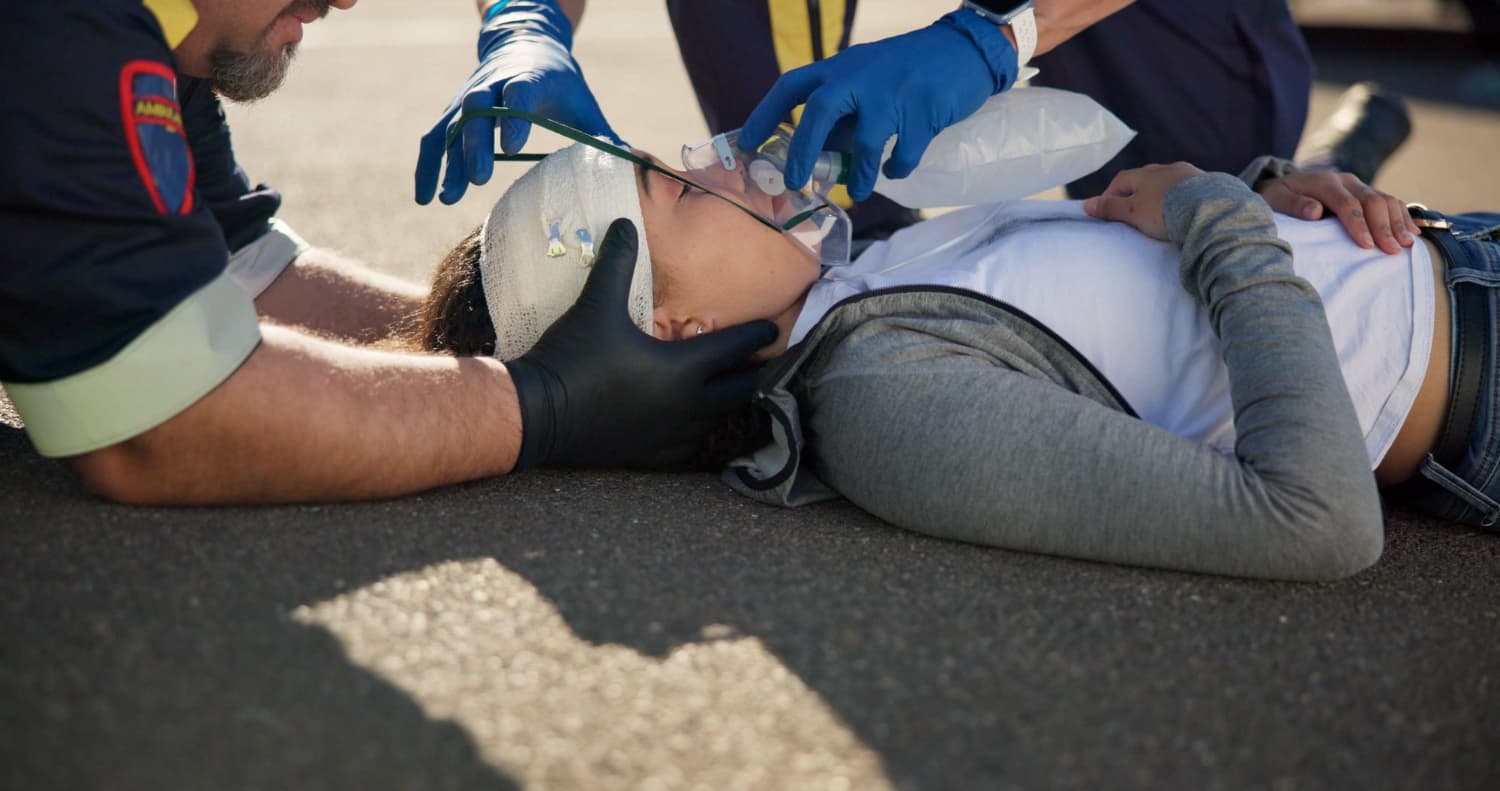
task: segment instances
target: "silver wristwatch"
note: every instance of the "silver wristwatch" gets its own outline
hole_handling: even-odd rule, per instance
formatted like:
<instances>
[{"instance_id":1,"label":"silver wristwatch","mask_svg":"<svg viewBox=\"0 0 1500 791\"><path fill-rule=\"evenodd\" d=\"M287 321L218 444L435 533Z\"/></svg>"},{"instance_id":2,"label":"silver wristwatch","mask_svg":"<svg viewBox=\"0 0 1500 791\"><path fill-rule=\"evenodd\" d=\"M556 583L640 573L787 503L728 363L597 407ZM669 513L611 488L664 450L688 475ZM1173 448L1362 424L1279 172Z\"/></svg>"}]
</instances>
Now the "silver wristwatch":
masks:
<instances>
[{"instance_id":1,"label":"silver wristwatch","mask_svg":"<svg viewBox=\"0 0 1500 791\"><path fill-rule=\"evenodd\" d=\"M1016 41L1017 57L1018 79L1029 79L1037 70L1025 68L1035 53L1037 42L1037 29L1034 8L1031 0L1018 3L1013 0L963 0L962 7L969 9L994 24L1010 26Z\"/></svg>"}]
</instances>

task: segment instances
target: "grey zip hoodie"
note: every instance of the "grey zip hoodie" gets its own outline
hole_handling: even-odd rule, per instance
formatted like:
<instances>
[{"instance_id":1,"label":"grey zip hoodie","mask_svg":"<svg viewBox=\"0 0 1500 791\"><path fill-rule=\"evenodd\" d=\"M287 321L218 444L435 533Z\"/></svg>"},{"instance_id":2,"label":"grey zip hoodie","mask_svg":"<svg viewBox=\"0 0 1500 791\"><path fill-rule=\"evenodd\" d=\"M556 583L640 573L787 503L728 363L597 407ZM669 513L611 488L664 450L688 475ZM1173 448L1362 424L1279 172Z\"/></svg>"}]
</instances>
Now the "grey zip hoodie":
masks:
<instances>
[{"instance_id":1,"label":"grey zip hoodie","mask_svg":"<svg viewBox=\"0 0 1500 791\"><path fill-rule=\"evenodd\" d=\"M1383 516L1353 406L1344 383L1320 299L1310 285L1292 272L1290 248L1277 237L1270 209L1245 183L1224 174L1204 174L1182 182L1168 194L1163 209L1171 240L1180 247L1182 285L1204 306L1220 339L1230 379L1237 441L1231 456L1139 421L1109 383L1064 341L1018 309L970 292L938 287L865 293L834 306L800 344L768 367L755 400L772 418L774 442L732 463L724 477L737 491L763 502L793 506L841 496L895 525L926 534L992 546L1119 563L1230 575L1296 580L1338 579L1370 566L1383 550Z\"/></svg>"}]
</instances>

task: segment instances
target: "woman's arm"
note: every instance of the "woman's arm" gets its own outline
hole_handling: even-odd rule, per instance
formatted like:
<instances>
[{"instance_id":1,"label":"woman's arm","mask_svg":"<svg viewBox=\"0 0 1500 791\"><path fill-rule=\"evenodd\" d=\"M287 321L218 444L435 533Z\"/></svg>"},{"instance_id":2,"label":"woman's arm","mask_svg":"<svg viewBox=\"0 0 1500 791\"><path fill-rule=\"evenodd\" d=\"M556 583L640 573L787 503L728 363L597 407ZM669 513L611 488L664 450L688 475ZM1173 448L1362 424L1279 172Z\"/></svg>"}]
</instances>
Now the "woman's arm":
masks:
<instances>
[{"instance_id":1,"label":"woman's arm","mask_svg":"<svg viewBox=\"0 0 1500 791\"><path fill-rule=\"evenodd\" d=\"M1044 380L935 343L929 354L895 342L890 358L824 371L814 384L811 423L822 477L852 501L895 524L930 534L990 545L1097 560L1241 576L1307 580L1347 577L1376 561L1383 545L1383 519L1357 419L1344 383L1321 302L1308 283L1293 274L1289 247L1277 237L1269 208L1242 183L1224 175L1197 175L1173 187L1152 218L1139 200L1133 209L1143 222L1156 221L1182 248L1182 283L1204 304L1219 335L1229 373L1237 436L1234 456L1185 440ZM1146 196L1151 185L1141 185L1132 196Z\"/></svg>"}]
</instances>

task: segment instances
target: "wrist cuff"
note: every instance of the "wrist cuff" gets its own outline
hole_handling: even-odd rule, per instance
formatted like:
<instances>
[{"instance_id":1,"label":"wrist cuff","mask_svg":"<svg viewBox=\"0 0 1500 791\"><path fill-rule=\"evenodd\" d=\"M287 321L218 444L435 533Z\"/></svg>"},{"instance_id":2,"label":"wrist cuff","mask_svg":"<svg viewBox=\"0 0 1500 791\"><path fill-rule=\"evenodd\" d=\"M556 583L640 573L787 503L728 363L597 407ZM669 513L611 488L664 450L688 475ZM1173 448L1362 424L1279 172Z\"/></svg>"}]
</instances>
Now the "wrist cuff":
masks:
<instances>
[{"instance_id":1,"label":"wrist cuff","mask_svg":"<svg viewBox=\"0 0 1500 791\"><path fill-rule=\"evenodd\" d=\"M74 456L128 440L167 421L194 404L234 374L261 342L258 318L249 295L227 274L222 274L166 313L108 360L89 369L53 381L34 383L8 382L4 386L36 449L45 457Z\"/></svg>"},{"instance_id":2,"label":"wrist cuff","mask_svg":"<svg viewBox=\"0 0 1500 791\"><path fill-rule=\"evenodd\" d=\"M510 0L499 0L487 8L482 15L481 24L487 24L508 4Z\"/></svg>"},{"instance_id":3,"label":"wrist cuff","mask_svg":"<svg viewBox=\"0 0 1500 791\"><path fill-rule=\"evenodd\" d=\"M1255 190L1263 181L1283 177L1290 174L1300 172L1301 168L1291 161L1270 155L1264 155L1252 160L1240 174L1240 179L1248 186Z\"/></svg>"},{"instance_id":4,"label":"wrist cuff","mask_svg":"<svg viewBox=\"0 0 1500 791\"><path fill-rule=\"evenodd\" d=\"M944 15L936 24L944 24L958 31L972 42L985 62L991 74L993 83L992 95L1003 92L1014 85L1019 66L1017 52L998 27L969 9L960 9Z\"/></svg>"},{"instance_id":5,"label":"wrist cuff","mask_svg":"<svg viewBox=\"0 0 1500 791\"><path fill-rule=\"evenodd\" d=\"M1224 200L1263 207L1265 220L1275 225L1268 206L1237 177L1222 173L1208 172L1195 175L1179 183L1166 193L1162 202L1164 224L1172 241L1180 246L1184 243L1198 221L1200 213L1213 201Z\"/></svg>"},{"instance_id":6,"label":"wrist cuff","mask_svg":"<svg viewBox=\"0 0 1500 791\"><path fill-rule=\"evenodd\" d=\"M551 390L547 385L550 374L546 369L518 358L505 364L515 389L521 420L521 442L512 472L518 472L526 468L545 463L556 433L555 416L557 412L552 402Z\"/></svg>"},{"instance_id":7,"label":"wrist cuff","mask_svg":"<svg viewBox=\"0 0 1500 791\"><path fill-rule=\"evenodd\" d=\"M573 29L572 24L555 0L499 0L484 11L478 45L479 58L482 62L493 50L515 33L527 32L545 35L561 43L566 49L571 50Z\"/></svg>"}]
</instances>

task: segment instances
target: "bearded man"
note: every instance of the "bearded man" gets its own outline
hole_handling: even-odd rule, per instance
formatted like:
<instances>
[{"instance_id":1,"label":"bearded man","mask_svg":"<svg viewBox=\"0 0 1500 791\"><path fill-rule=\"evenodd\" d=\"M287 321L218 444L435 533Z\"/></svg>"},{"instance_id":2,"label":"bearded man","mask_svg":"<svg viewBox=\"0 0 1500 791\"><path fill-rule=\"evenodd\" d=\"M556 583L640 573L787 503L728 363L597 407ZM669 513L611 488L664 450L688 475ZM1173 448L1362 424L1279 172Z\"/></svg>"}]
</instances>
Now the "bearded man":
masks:
<instances>
[{"instance_id":1,"label":"bearded man","mask_svg":"<svg viewBox=\"0 0 1500 791\"><path fill-rule=\"evenodd\" d=\"M424 291L310 246L276 217L281 195L251 182L236 162L220 100L255 101L280 85L306 26L357 0L50 0L8 5L0 31L0 78L10 106L0 117L0 231L9 241L0 254L0 380L42 455L67 459L91 489L112 500L152 503L272 502L387 497L539 464L614 466L670 462L690 448L711 417L748 399L749 378L708 382L769 340L775 328L751 324L695 344L661 344L644 338L628 321L618 274L633 271L635 249L629 229L600 245L594 290L554 327L549 347L512 363L389 352L363 345L387 336L417 307Z\"/></svg>"}]
</instances>

